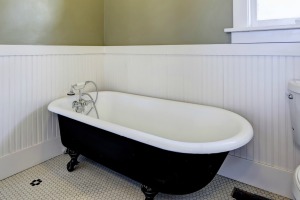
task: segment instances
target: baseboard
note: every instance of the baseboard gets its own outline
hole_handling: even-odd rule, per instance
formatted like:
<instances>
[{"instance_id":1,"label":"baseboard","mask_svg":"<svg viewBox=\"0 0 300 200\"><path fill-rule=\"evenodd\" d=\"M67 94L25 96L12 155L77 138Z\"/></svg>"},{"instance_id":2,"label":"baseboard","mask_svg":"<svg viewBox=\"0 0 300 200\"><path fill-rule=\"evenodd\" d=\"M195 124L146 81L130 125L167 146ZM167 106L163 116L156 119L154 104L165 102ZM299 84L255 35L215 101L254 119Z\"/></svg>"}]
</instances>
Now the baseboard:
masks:
<instances>
[{"instance_id":1,"label":"baseboard","mask_svg":"<svg viewBox=\"0 0 300 200\"><path fill-rule=\"evenodd\" d=\"M60 138L56 138L56 139L51 140L31 147L15 153L0 158L0 180L4 179L15 174L34 166L54 157L59 155L63 153L62 152L63 147L61 143Z\"/></svg>"},{"instance_id":2,"label":"baseboard","mask_svg":"<svg viewBox=\"0 0 300 200\"><path fill-rule=\"evenodd\" d=\"M293 173L261 164L251 161L233 156L228 155L226 159L218 173L220 175L242 182L265 190L287 197L293 199L292 192L292 183Z\"/></svg>"}]
</instances>

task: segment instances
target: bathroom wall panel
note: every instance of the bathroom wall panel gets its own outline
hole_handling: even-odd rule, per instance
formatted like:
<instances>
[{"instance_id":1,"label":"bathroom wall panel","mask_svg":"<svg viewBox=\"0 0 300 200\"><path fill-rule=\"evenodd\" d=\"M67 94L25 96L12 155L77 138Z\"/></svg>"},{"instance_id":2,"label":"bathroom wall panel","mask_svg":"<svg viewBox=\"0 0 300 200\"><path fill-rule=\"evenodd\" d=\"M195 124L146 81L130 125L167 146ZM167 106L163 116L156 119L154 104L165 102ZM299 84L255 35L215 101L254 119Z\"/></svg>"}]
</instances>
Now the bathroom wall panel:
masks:
<instances>
[{"instance_id":1,"label":"bathroom wall panel","mask_svg":"<svg viewBox=\"0 0 300 200\"><path fill-rule=\"evenodd\" d=\"M203 70L199 64L199 63L203 61L199 58L195 56L191 56L191 57L184 59L183 60L184 63L182 63L184 71L183 74L183 81L184 79L183 88L183 93L182 95L184 99L182 100L185 101L194 103L199 102L200 94L201 90L198 89L202 87L203 83L201 82L196 82L200 74L201 76L201 70ZM171 88L172 86L173 85L168 86ZM168 69L171 70L173 69Z\"/></svg>"},{"instance_id":2,"label":"bathroom wall panel","mask_svg":"<svg viewBox=\"0 0 300 200\"><path fill-rule=\"evenodd\" d=\"M185 57L177 56L173 56L175 57L168 57L167 66L167 71L168 73L166 79L167 79L167 83L166 88L167 86L167 98L169 99L173 99L179 101L183 101L186 99L184 95L185 94L184 87L186 82L185 75L185 70L188 71L186 65L192 62ZM192 76L189 81L193 81ZM194 71L195 74L198 71ZM192 64L189 66L193 66Z\"/></svg>"},{"instance_id":3,"label":"bathroom wall panel","mask_svg":"<svg viewBox=\"0 0 300 200\"><path fill-rule=\"evenodd\" d=\"M294 61L294 73L296 78L300 78L300 57L293 57ZM294 167L298 166L300 163L300 147L296 146L294 150L294 158L296 162L294 163L295 165Z\"/></svg>"},{"instance_id":4,"label":"bathroom wall panel","mask_svg":"<svg viewBox=\"0 0 300 200\"><path fill-rule=\"evenodd\" d=\"M289 80L300 77L296 75L293 71L296 66L294 57L272 56L240 56L242 62L232 59L232 66L236 67L232 70L228 67L224 66L224 71L225 85L224 90L225 98L225 108L231 110L240 114L247 118L252 124L254 129L254 139L245 147L234 151L234 155L240 157L260 163L285 170L290 171L294 171L295 162L299 162L299 159L294 160L292 155L294 154L294 148L290 122L288 102L286 95L287 84ZM241 153L246 147L246 154Z\"/></svg>"},{"instance_id":5,"label":"bathroom wall panel","mask_svg":"<svg viewBox=\"0 0 300 200\"><path fill-rule=\"evenodd\" d=\"M280 101L279 99L281 95L277 91L279 87L279 80L278 82L280 75L280 60L281 58L276 57L272 59L273 65L273 69L272 80L273 84L272 91L272 98L273 108L272 113L274 117L273 118L272 128L273 134L273 139L270 141L272 141L274 146L279 146L280 139L279 141L280 135L279 128L280 118L279 116L282 111L280 105ZM279 148L275 148L273 153L273 157L272 158L274 162L274 165L278 165L279 163Z\"/></svg>"},{"instance_id":6,"label":"bathroom wall panel","mask_svg":"<svg viewBox=\"0 0 300 200\"><path fill-rule=\"evenodd\" d=\"M280 60L283 58L268 56L248 57L240 56L240 61L233 58L231 67L225 67L225 80L224 84L225 104L224 108L231 110L240 114L247 118L252 124L255 132L254 138L247 146L235 151L233 155L264 164L289 170L293 170L293 160L292 158L293 152L290 152L293 146L291 139L289 119L288 120L289 112L288 107L286 107L286 99L285 95L286 89L286 80L290 80L293 76L289 74L286 78L285 72L292 68L294 64L285 62L283 67L284 73L280 72ZM283 90L279 88L280 84L284 86ZM284 127L281 131L279 127ZM280 105L280 98L282 98ZM284 120L281 119L283 116Z\"/></svg>"},{"instance_id":7,"label":"bathroom wall panel","mask_svg":"<svg viewBox=\"0 0 300 200\"><path fill-rule=\"evenodd\" d=\"M288 100L286 96L288 80L295 78L300 78L300 57L294 56L266 55L214 55L210 52L209 55L202 55L201 52L197 55L181 54L182 55L145 53L129 53L124 50L124 55L119 55L122 51L122 47L118 50L118 54L111 53L109 46L107 49L109 55L105 55L104 89L120 91L188 102L215 106L227 109L246 117L253 126L254 132L254 139L247 145L230 153L231 155L251 161L286 171L292 172L296 165L300 164L300 152L298 148L293 145L289 113Z\"/></svg>"},{"instance_id":8,"label":"bathroom wall panel","mask_svg":"<svg viewBox=\"0 0 300 200\"><path fill-rule=\"evenodd\" d=\"M184 77L184 90L189 92L183 92L183 97L186 102L197 103L201 102L202 104L219 107L223 107L223 93L222 89L223 81L223 77L222 58L215 56L200 57L198 56L185 56L182 63L184 67L185 72ZM192 61L185 62L185 60L190 60ZM195 93L198 96L195 99ZM173 86L169 86L170 88Z\"/></svg>"},{"instance_id":9,"label":"bathroom wall panel","mask_svg":"<svg viewBox=\"0 0 300 200\"><path fill-rule=\"evenodd\" d=\"M56 55L0 56L0 82L2 90L2 94L0 108L0 158L47 141L52 140L59 137L59 130L57 120L57 116L47 111L47 107L50 102L55 99L66 95L69 90L71 84L81 81L88 80L93 80L100 86L102 73L99 67L103 65L103 55L91 54L87 55Z\"/></svg>"},{"instance_id":10,"label":"bathroom wall panel","mask_svg":"<svg viewBox=\"0 0 300 200\"><path fill-rule=\"evenodd\" d=\"M129 61L129 56L125 55L111 55L107 54L104 58L104 62L103 71L106 74L103 78L103 84L105 88L105 90L110 90L127 92L128 84L128 78L127 73L128 69L127 68L127 64Z\"/></svg>"},{"instance_id":11,"label":"bathroom wall panel","mask_svg":"<svg viewBox=\"0 0 300 200\"><path fill-rule=\"evenodd\" d=\"M223 91L222 93L223 76L222 57L175 56L159 55L105 55L104 62L104 89L138 94L194 103L202 103L207 105L211 105L219 107L223 107Z\"/></svg>"},{"instance_id":12,"label":"bathroom wall panel","mask_svg":"<svg viewBox=\"0 0 300 200\"><path fill-rule=\"evenodd\" d=\"M285 86L285 88L283 87L279 90L281 93L285 92L285 103L284 101L285 111L285 127L283 124L282 127L285 134L283 135L282 135L281 139L287 143L289 145L283 146L285 145L281 144L281 148L285 148L286 153L284 157L282 156L280 161L285 162L284 168L293 168L294 164L292 161L293 161L293 157L287 155L293 155L294 148L293 147L292 131L291 127L289 110L289 106L288 101L286 97L288 81L294 78L298 78L294 75L295 65L293 57L286 57L285 60L285 66L284 64L285 70L285 74L283 75L285 79L283 82ZM282 94L282 98L284 98Z\"/></svg>"},{"instance_id":13,"label":"bathroom wall panel","mask_svg":"<svg viewBox=\"0 0 300 200\"><path fill-rule=\"evenodd\" d=\"M136 94L142 94L155 95L156 91L159 93L159 85L156 84L161 81L160 80L156 78L159 78L158 74L162 74L160 73L165 69L163 68L157 68L153 63L153 59L155 59L151 56L138 55L140 56L133 56L135 57L130 56L128 61L127 68L128 72L127 74L128 80L128 84L127 86L130 91Z\"/></svg>"}]
</instances>

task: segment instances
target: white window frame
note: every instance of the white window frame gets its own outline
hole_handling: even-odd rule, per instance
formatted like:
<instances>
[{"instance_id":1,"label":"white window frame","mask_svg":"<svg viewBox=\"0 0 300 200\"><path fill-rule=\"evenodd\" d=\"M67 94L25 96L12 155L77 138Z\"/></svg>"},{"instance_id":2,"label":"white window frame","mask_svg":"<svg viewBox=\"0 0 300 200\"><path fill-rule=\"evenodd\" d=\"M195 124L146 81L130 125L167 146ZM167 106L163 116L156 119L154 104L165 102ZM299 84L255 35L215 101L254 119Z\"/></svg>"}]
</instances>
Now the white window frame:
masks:
<instances>
[{"instance_id":1,"label":"white window frame","mask_svg":"<svg viewBox=\"0 0 300 200\"><path fill-rule=\"evenodd\" d=\"M254 22L257 20L250 17L254 15L251 12L251 6L256 6L256 0L233 0L233 28L228 28L223 31L227 32L231 34L232 43L265 43L288 42L300 42L300 24L281 25L281 22L277 23L279 25L270 26L269 22L275 20L266 20L266 22L259 21L259 24Z\"/></svg>"}]
</instances>

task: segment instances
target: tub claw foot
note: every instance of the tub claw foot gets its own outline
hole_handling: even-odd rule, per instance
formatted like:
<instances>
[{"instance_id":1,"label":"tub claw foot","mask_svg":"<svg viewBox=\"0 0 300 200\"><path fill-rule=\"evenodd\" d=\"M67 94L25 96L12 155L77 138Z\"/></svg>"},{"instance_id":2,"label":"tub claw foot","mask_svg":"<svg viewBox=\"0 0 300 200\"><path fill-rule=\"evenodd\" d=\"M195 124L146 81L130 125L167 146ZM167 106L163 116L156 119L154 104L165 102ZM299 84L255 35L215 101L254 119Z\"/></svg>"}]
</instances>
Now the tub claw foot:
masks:
<instances>
[{"instance_id":1,"label":"tub claw foot","mask_svg":"<svg viewBox=\"0 0 300 200\"><path fill-rule=\"evenodd\" d=\"M70 149L67 148L64 152L64 154L69 154Z\"/></svg>"},{"instance_id":2,"label":"tub claw foot","mask_svg":"<svg viewBox=\"0 0 300 200\"><path fill-rule=\"evenodd\" d=\"M158 193L158 192L149 187L145 185L143 185L142 184L141 189L145 196L146 197L145 200L154 200L154 198Z\"/></svg>"},{"instance_id":3,"label":"tub claw foot","mask_svg":"<svg viewBox=\"0 0 300 200\"><path fill-rule=\"evenodd\" d=\"M80 154L72 150L68 149L68 154L70 155L71 159L68 163L67 166L67 170L70 172L74 171L75 165L76 167L79 163L77 160Z\"/></svg>"}]
</instances>

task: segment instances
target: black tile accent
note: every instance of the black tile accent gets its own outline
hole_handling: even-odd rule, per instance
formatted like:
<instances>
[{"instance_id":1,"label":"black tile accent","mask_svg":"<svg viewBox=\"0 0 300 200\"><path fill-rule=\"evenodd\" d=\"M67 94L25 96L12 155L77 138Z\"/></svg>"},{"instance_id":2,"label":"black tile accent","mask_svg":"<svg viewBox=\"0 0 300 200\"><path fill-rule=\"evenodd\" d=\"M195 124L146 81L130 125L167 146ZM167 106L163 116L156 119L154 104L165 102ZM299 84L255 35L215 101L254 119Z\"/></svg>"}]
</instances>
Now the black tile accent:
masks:
<instances>
[{"instance_id":1,"label":"black tile accent","mask_svg":"<svg viewBox=\"0 0 300 200\"><path fill-rule=\"evenodd\" d=\"M36 179L38 180L34 180L29 184L32 186L41 185L39 184L43 181L40 179Z\"/></svg>"},{"instance_id":2,"label":"black tile accent","mask_svg":"<svg viewBox=\"0 0 300 200\"><path fill-rule=\"evenodd\" d=\"M231 196L237 200L272 200L255 194L253 194L249 192L242 190L238 188L234 188L232 192L232 195Z\"/></svg>"}]
</instances>

